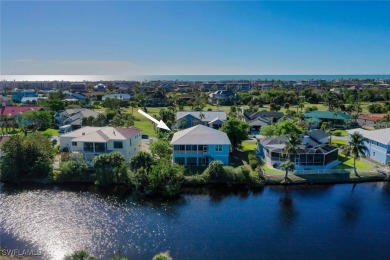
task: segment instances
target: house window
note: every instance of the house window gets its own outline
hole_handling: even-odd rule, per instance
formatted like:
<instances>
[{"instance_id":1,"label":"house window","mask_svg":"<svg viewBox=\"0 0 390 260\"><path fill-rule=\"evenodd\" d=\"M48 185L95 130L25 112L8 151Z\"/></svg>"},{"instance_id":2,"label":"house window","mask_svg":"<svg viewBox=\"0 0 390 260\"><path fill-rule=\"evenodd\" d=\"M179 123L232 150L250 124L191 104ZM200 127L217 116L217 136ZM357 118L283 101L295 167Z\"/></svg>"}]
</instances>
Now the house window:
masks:
<instances>
[{"instance_id":1,"label":"house window","mask_svg":"<svg viewBox=\"0 0 390 260\"><path fill-rule=\"evenodd\" d=\"M222 145L216 145L215 150L218 152L222 151Z\"/></svg>"},{"instance_id":2,"label":"house window","mask_svg":"<svg viewBox=\"0 0 390 260\"><path fill-rule=\"evenodd\" d=\"M77 146L77 142L72 142L72 146Z\"/></svg>"},{"instance_id":3,"label":"house window","mask_svg":"<svg viewBox=\"0 0 390 260\"><path fill-rule=\"evenodd\" d=\"M132 144L132 142L130 138L130 147Z\"/></svg>"},{"instance_id":4,"label":"house window","mask_svg":"<svg viewBox=\"0 0 390 260\"><path fill-rule=\"evenodd\" d=\"M123 147L123 142L119 141L114 141L114 149L122 149Z\"/></svg>"}]
</instances>

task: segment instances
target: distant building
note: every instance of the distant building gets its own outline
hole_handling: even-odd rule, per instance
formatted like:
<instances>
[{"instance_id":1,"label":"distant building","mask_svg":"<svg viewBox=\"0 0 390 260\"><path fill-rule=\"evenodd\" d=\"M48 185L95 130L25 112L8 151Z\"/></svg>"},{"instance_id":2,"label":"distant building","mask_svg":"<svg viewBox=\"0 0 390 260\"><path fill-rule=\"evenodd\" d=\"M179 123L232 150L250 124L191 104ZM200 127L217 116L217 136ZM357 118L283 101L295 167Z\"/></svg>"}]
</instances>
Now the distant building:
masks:
<instances>
[{"instance_id":1,"label":"distant building","mask_svg":"<svg viewBox=\"0 0 390 260\"><path fill-rule=\"evenodd\" d=\"M227 120L227 116L225 112L221 111L179 111L176 115L177 121L176 119L176 124L179 129L184 129L201 124L209 126L209 127L217 129L221 127L223 122Z\"/></svg>"},{"instance_id":2,"label":"distant building","mask_svg":"<svg viewBox=\"0 0 390 260\"><path fill-rule=\"evenodd\" d=\"M129 94L107 94L102 97L102 101L106 100L108 98L115 99L119 99L125 101L129 101L131 97Z\"/></svg>"},{"instance_id":3,"label":"distant building","mask_svg":"<svg viewBox=\"0 0 390 260\"><path fill-rule=\"evenodd\" d=\"M23 97L21 101L22 104L37 104L39 99L47 99L47 97Z\"/></svg>"},{"instance_id":4,"label":"distant building","mask_svg":"<svg viewBox=\"0 0 390 260\"><path fill-rule=\"evenodd\" d=\"M139 152L141 148L141 132L138 128L132 127L128 128L108 127L84 127L75 131L61 135L60 137L60 147L61 151L68 151L74 153L82 153L84 161L92 162L94 157L103 154L107 154L113 152L120 152L124 157L127 163L129 162L132 156Z\"/></svg>"},{"instance_id":5,"label":"distant building","mask_svg":"<svg viewBox=\"0 0 390 260\"><path fill-rule=\"evenodd\" d=\"M373 127L378 126L385 126L387 122L383 122L385 115L386 114L360 114L357 119L357 123L361 126L369 126Z\"/></svg>"},{"instance_id":6,"label":"distant building","mask_svg":"<svg viewBox=\"0 0 390 260\"><path fill-rule=\"evenodd\" d=\"M72 83L70 87L70 91L73 92L78 92L83 93L87 92L86 85L86 83Z\"/></svg>"},{"instance_id":7,"label":"distant building","mask_svg":"<svg viewBox=\"0 0 390 260\"><path fill-rule=\"evenodd\" d=\"M281 120L284 116L284 113L280 112L272 111L264 111L249 113L244 110L243 113L243 120L251 126L251 130L259 130L262 128L261 127L276 123Z\"/></svg>"},{"instance_id":8,"label":"distant building","mask_svg":"<svg viewBox=\"0 0 390 260\"><path fill-rule=\"evenodd\" d=\"M173 147L173 162L179 164L189 166L207 166L211 161L218 160L227 165L229 164L229 154L231 147L231 142L225 133L215 129L202 125L199 125L177 132L173 136L171 143Z\"/></svg>"},{"instance_id":9,"label":"distant building","mask_svg":"<svg viewBox=\"0 0 390 260\"><path fill-rule=\"evenodd\" d=\"M105 91L107 87L105 85L101 83L98 84L94 86L94 91Z\"/></svg>"},{"instance_id":10,"label":"distant building","mask_svg":"<svg viewBox=\"0 0 390 260\"><path fill-rule=\"evenodd\" d=\"M22 98L27 97L38 97L38 94L34 91L36 90L31 89L21 90L19 89L15 89L12 93L12 101L15 103L21 103L22 99Z\"/></svg>"},{"instance_id":11,"label":"distant building","mask_svg":"<svg viewBox=\"0 0 390 260\"><path fill-rule=\"evenodd\" d=\"M313 111L311 112L306 112L304 113L305 121L310 122L311 124L311 128L318 128L322 122L328 122L330 123L332 128L340 128L344 129L348 127L347 120L348 122L351 118L350 116L342 112L324 111Z\"/></svg>"},{"instance_id":12,"label":"distant building","mask_svg":"<svg viewBox=\"0 0 390 260\"><path fill-rule=\"evenodd\" d=\"M213 104L217 104L218 103L219 105L232 104L235 99L237 99L237 97L235 93L230 90L218 90L213 93L209 94L209 96L208 101Z\"/></svg>"},{"instance_id":13,"label":"distant building","mask_svg":"<svg viewBox=\"0 0 390 260\"><path fill-rule=\"evenodd\" d=\"M180 92L191 92L192 90L190 86L191 85L185 84L180 84L182 85L177 85L177 90Z\"/></svg>"},{"instance_id":14,"label":"distant building","mask_svg":"<svg viewBox=\"0 0 390 260\"><path fill-rule=\"evenodd\" d=\"M82 127L82 119L84 118L93 117L95 118L100 114L92 110L84 108L75 108L73 109L61 110L57 112L54 116L55 120L55 125L59 127L63 126L64 125L70 125L72 126L72 130L78 129Z\"/></svg>"}]
</instances>

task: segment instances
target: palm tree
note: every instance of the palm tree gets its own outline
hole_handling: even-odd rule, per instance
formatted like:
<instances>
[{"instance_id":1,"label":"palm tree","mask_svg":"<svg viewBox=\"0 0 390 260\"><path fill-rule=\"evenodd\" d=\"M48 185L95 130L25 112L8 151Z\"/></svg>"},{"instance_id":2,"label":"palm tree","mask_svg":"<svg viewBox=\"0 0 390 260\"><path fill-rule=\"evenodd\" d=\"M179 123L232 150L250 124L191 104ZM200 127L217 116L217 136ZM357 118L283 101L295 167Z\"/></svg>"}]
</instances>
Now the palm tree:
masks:
<instances>
[{"instance_id":1,"label":"palm tree","mask_svg":"<svg viewBox=\"0 0 390 260\"><path fill-rule=\"evenodd\" d=\"M332 142L331 127L329 122L323 122L321 125L321 130L327 133L328 135L329 133L329 143L331 144Z\"/></svg>"},{"instance_id":2,"label":"palm tree","mask_svg":"<svg viewBox=\"0 0 390 260\"><path fill-rule=\"evenodd\" d=\"M304 107L304 103L299 103L298 106L300 110L301 108L301 112L302 112Z\"/></svg>"},{"instance_id":3,"label":"palm tree","mask_svg":"<svg viewBox=\"0 0 390 260\"><path fill-rule=\"evenodd\" d=\"M187 121L188 120L184 117L180 119L180 128L184 129L185 125Z\"/></svg>"},{"instance_id":4,"label":"palm tree","mask_svg":"<svg viewBox=\"0 0 390 260\"><path fill-rule=\"evenodd\" d=\"M281 165L281 168L283 164L283 168L286 172L285 178L287 181L288 173L288 172L294 170L295 166L294 162L290 161L290 157L293 156L295 157L298 153L299 148L298 147L301 143L301 136L296 134L290 134L284 148L283 149L282 153L286 156L287 160Z\"/></svg>"},{"instance_id":5,"label":"palm tree","mask_svg":"<svg viewBox=\"0 0 390 260\"><path fill-rule=\"evenodd\" d=\"M199 116L202 122L203 125L203 121L205 118L205 114L201 113L200 112Z\"/></svg>"},{"instance_id":6,"label":"palm tree","mask_svg":"<svg viewBox=\"0 0 390 260\"><path fill-rule=\"evenodd\" d=\"M285 180L287 180L288 176L288 172L291 171L293 171L295 168L295 164L288 159L289 160L284 161L281 165L282 166L280 166L282 170L285 170Z\"/></svg>"},{"instance_id":7,"label":"palm tree","mask_svg":"<svg viewBox=\"0 0 390 260\"><path fill-rule=\"evenodd\" d=\"M345 154L346 154L354 158L354 172L357 177L358 175L356 169L356 159L358 159L362 156L364 156L368 149L367 148L364 144L364 139L362 135L358 132L354 132L350 137L349 141L346 148L345 149Z\"/></svg>"},{"instance_id":8,"label":"palm tree","mask_svg":"<svg viewBox=\"0 0 390 260\"><path fill-rule=\"evenodd\" d=\"M390 123L390 112L388 112L384 115L383 119L383 123L384 121L386 123L386 127L388 128Z\"/></svg>"}]
</instances>

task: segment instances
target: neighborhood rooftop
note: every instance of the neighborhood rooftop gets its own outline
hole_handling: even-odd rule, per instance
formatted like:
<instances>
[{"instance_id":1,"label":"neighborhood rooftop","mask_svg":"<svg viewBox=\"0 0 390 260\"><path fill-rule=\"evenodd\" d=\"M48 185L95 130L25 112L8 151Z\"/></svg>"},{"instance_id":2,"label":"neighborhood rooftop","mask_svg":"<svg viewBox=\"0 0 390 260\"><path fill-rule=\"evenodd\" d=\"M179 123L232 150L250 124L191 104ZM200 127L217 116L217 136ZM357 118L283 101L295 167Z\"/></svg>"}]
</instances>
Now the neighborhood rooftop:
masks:
<instances>
[{"instance_id":1,"label":"neighborhood rooftop","mask_svg":"<svg viewBox=\"0 0 390 260\"><path fill-rule=\"evenodd\" d=\"M66 137L75 138L74 141L93 142L105 142L109 140L126 140L131 137L141 132L138 128L132 127L128 128L110 127L91 127L87 126L72 132L63 135L60 137Z\"/></svg>"},{"instance_id":2,"label":"neighborhood rooftop","mask_svg":"<svg viewBox=\"0 0 390 260\"><path fill-rule=\"evenodd\" d=\"M177 113L177 117L178 121L179 119L184 117L187 115L191 115L197 118L201 119L199 114L203 114L204 116L205 117L201 120L209 122L217 118L223 121L227 120L227 116L225 112L221 111L178 111Z\"/></svg>"},{"instance_id":3,"label":"neighborhood rooftop","mask_svg":"<svg viewBox=\"0 0 390 260\"><path fill-rule=\"evenodd\" d=\"M386 145L390 144L390 128L381 129L375 130L371 130L371 131L360 128L355 129L347 130L348 134L352 134L356 132L360 133L363 137Z\"/></svg>"},{"instance_id":4,"label":"neighborhood rooftop","mask_svg":"<svg viewBox=\"0 0 390 260\"><path fill-rule=\"evenodd\" d=\"M173 145L188 145L209 144L219 145L226 144L231 144L229 139L225 133L215 129L202 125L198 125L175 133L173 136L171 143Z\"/></svg>"}]
</instances>

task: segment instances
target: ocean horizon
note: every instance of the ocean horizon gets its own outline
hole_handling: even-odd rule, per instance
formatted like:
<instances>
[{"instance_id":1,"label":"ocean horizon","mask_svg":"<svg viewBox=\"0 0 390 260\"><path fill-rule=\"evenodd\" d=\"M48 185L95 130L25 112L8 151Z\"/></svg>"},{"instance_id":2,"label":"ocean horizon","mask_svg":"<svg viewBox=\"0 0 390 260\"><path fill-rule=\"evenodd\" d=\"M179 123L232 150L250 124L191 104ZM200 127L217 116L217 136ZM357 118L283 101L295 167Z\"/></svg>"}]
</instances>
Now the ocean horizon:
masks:
<instances>
[{"instance_id":1,"label":"ocean horizon","mask_svg":"<svg viewBox=\"0 0 390 260\"><path fill-rule=\"evenodd\" d=\"M316 80L325 80L329 81L336 80L343 80L356 79L360 80L371 79L377 80L384 79L390 79L390 74L336 74L332 75L327 75L128 75L124 76L112 75L0 75L0 81L76 81L134 81L154 81L158 80L163 81L204 81L202 82L211 81L234 81L247 80L251 81L260 80L266 80L270 81L275 80L287 81Z\"/></svg>"}]
</instances>

